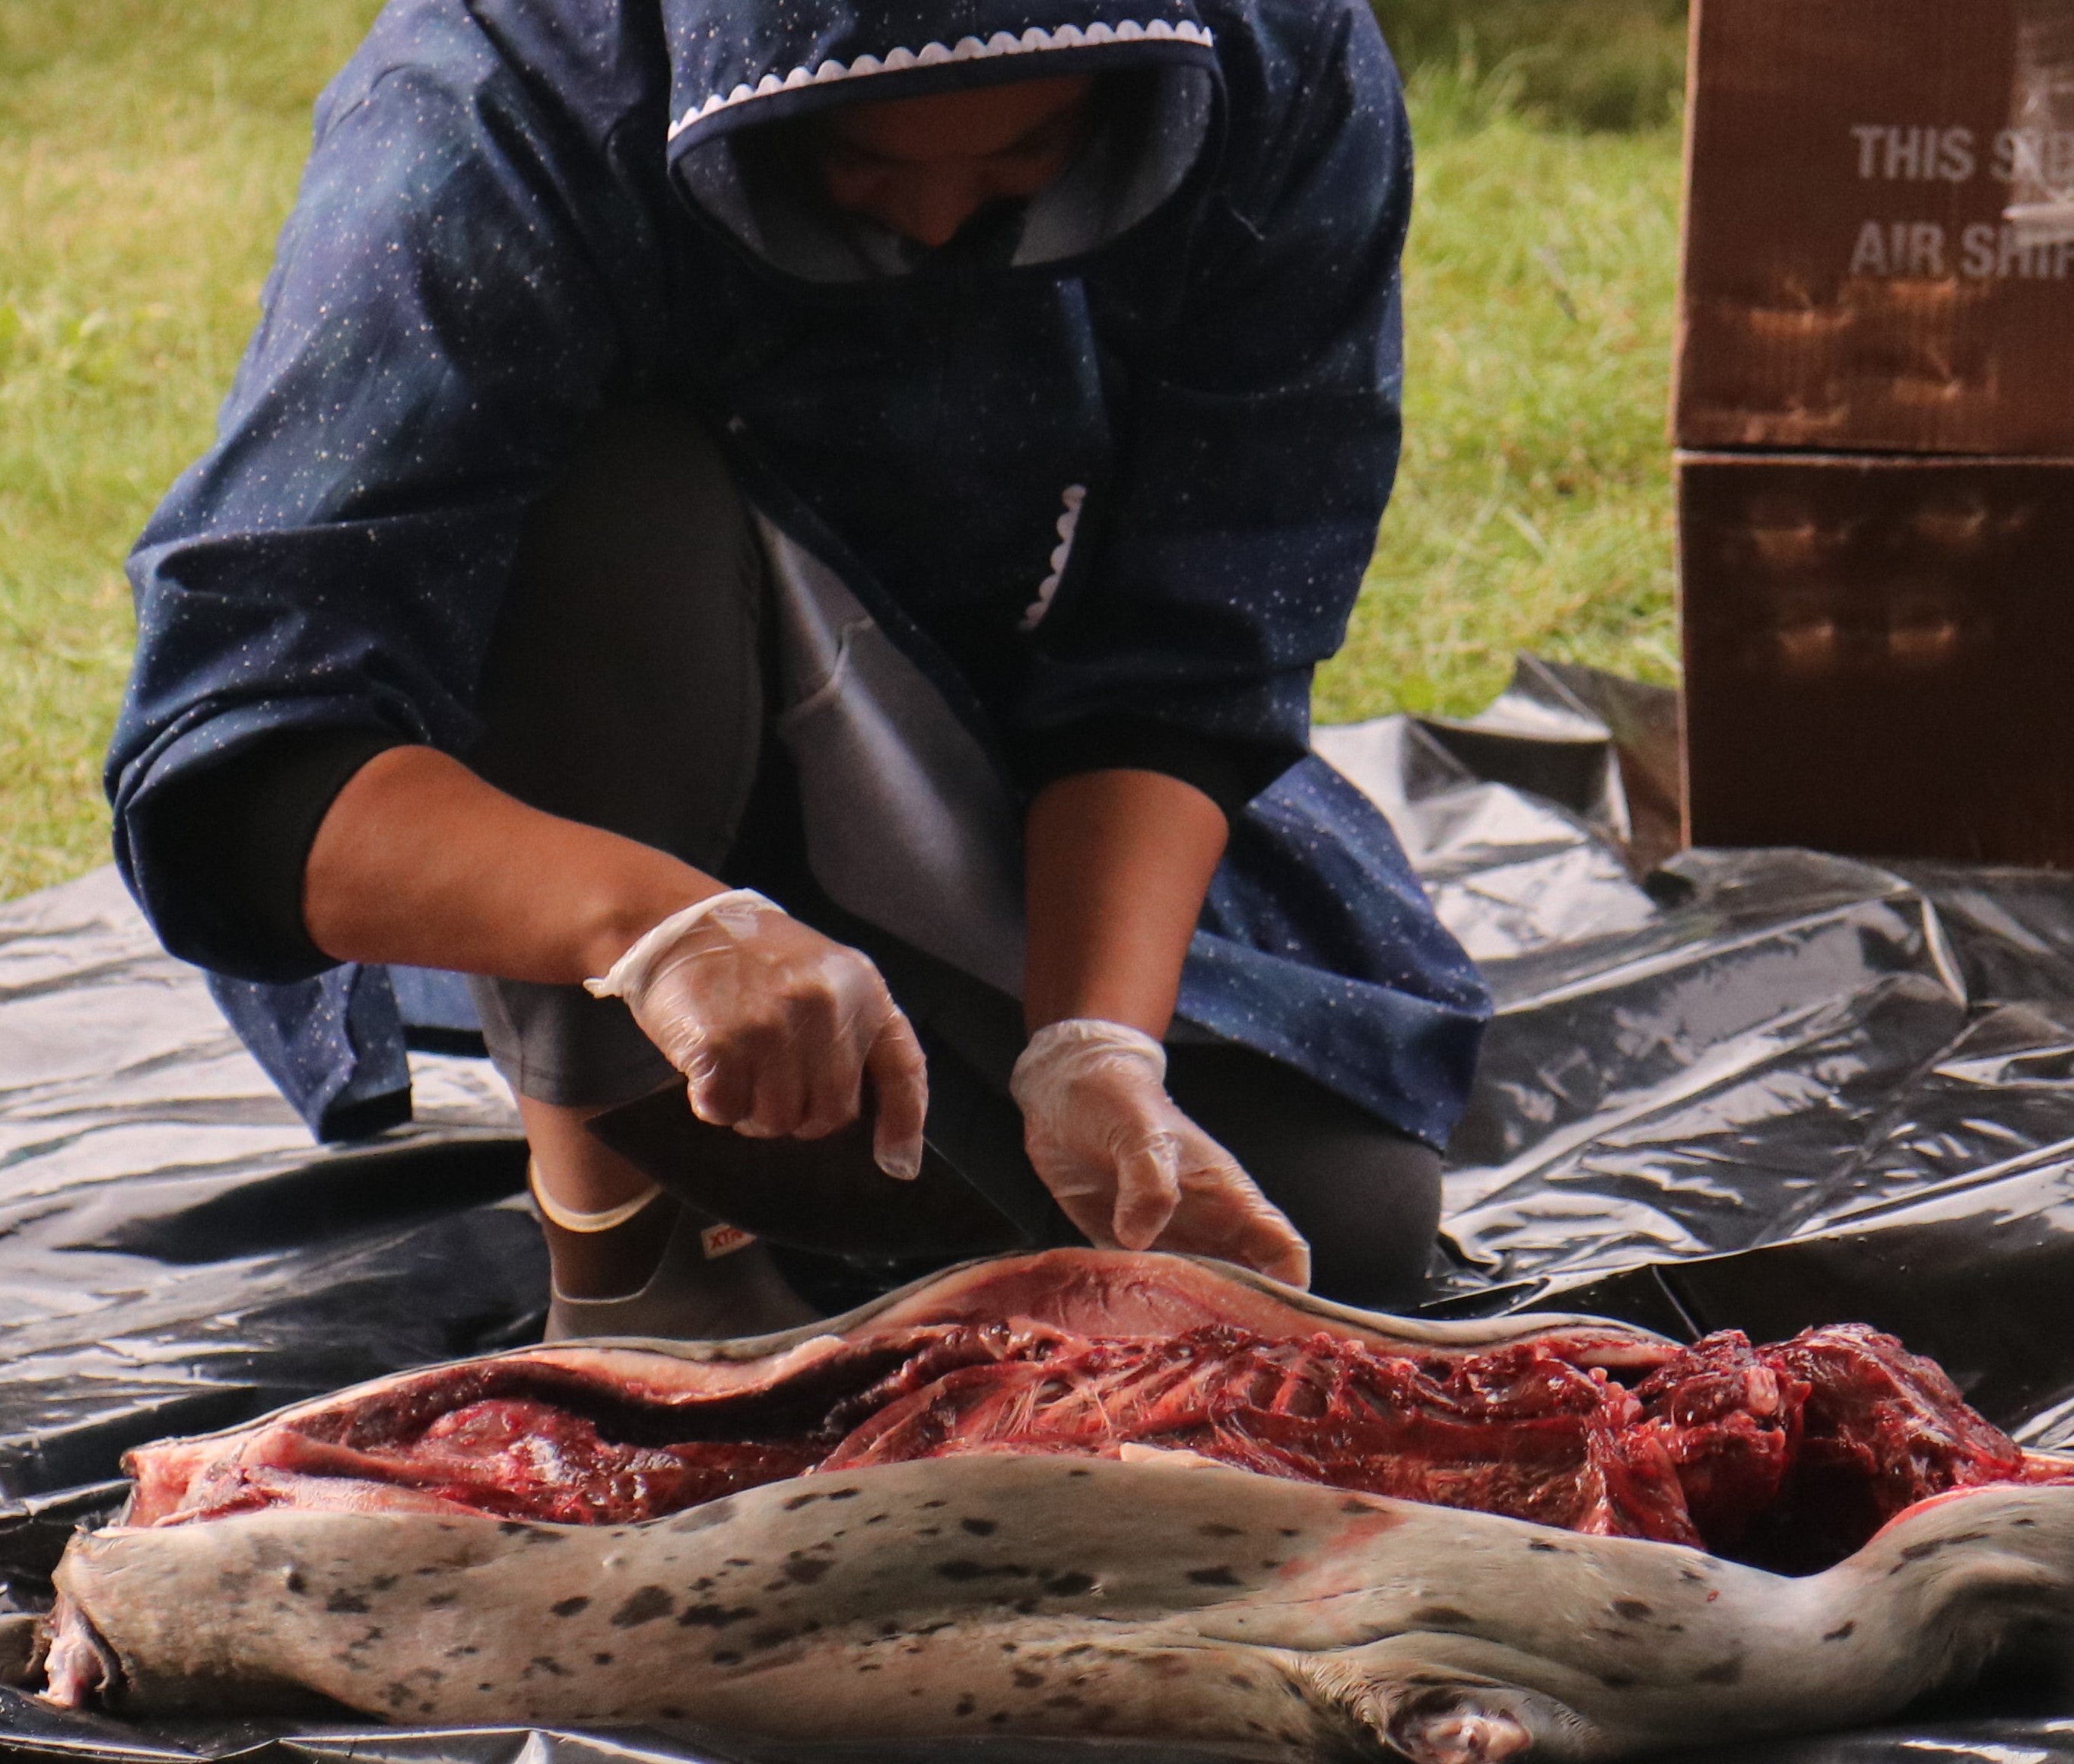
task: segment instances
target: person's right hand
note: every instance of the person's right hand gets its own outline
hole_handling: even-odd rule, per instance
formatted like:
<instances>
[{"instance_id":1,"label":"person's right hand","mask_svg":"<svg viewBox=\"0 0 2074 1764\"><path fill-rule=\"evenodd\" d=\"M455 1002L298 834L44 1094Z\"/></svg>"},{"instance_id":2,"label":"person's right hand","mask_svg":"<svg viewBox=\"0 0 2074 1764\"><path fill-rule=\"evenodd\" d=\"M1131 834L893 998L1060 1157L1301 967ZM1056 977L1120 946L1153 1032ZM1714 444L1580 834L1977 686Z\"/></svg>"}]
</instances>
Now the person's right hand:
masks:
<instances>
[{"instance_id":1,"label":"person's right hand","mask_svg":"<svg viewBox=\"0 0 2074 1764\"><path fill-rule=\"evenodd\" d=\"M919 1171L927 1098L926 1059L874 964L860 951L825 938L754 891L733 890L701 901L655 926L623 954L604 978L585 982L593 995L622 997L642 1029L687 1079L692 1107L699 1118L753 1137L818 1139L855 1120L860 1111L861 1078L869 1074L877 1094L874 1160L887 1175L911 1180Z\"/></svg>"}]
</instances>

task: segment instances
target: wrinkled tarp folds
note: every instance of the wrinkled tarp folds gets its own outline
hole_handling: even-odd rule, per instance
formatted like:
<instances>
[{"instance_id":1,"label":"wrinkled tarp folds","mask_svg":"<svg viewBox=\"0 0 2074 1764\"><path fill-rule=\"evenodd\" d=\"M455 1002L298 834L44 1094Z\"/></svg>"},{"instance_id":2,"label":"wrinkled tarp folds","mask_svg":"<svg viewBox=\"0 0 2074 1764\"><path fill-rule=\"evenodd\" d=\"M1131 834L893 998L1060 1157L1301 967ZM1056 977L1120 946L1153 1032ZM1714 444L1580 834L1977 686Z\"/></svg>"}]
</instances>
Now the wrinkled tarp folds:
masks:
<instances>
[{"instance_id":1,"label":"wrinkled tarp folds","mask_svg":"<svg viewBox=\"0 0 2074 1764\"><path fill-rule=\"evenodd\" d=\"M1627 1317L1680 1336L1731 1325L1774 1338L1816 1321L1865 1318L1940 1359L1981 1408L2031 1444L2074 1444L2074 1336L2064 1321L2074 1280L2074 881L2040 872L1877 865L1789 851L1668 854L1675 839L1675 705L1669 694L1531 660L1491 711L1467 723L1390 719L1319 732L1318 747L1389 811L1447 921L1486 968L1499 1002L1475 1098L1452 1151L1448 1232L1428 1308L1462 1316L1551 1304ZM109 871L0 909L0 1600L31 1609L70 1527L119 1498L119 1453L144 1440L224 1425L382 1371L528 1340L539 1327L547 1273L538 1232L518 1199L524 1159L508 1096L480 1059L412 1053L415 1119L367 1141L319 1148L218 1018L200 975L162 954ZM0 1750L16 1758L565 1764L710 1759L719 1764L876 1764L878 1749L758 1747L691 1733L411 1730L290 1722L143 1729L61 1715L0 1692ZM1791 1764L1877 1764L1934 1753L2074 1761L2074 1723L1991 1690L1889 1730L1765 1747ZM1000 1742L897 1750L915 1761L1194 1764L1175 1748Z\"/></svg>"}]
</instances>

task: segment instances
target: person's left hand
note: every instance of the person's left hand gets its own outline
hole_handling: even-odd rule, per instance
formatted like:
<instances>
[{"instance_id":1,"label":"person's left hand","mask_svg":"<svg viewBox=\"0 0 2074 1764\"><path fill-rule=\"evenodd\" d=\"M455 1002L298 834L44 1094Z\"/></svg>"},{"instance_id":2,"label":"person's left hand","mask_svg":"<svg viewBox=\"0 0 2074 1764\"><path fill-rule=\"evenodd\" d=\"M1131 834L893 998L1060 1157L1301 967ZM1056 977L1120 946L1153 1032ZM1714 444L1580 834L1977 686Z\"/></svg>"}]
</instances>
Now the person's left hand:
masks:
<instances>
[{"instance_id":1,"label":"person's left hand","mask_svg":"<svg viewBox=\"0 0 2074 1764\"><path fill-rule=\"evenodd\" d=\"M1089 1018L1051 1024L1035 1035L1015 1067L1010 1088L1024 1115L1026 1147L1037 1172L1073 1224L1097 1246L1138 1250L1155 1247L1237 1263L1299 1288L1308 1285L1311 1255L1307 1243L1225 1148L1188 1118L1165 1092L1165 1050L1151 1037L1123 1025Z\"/></svg>"}]
</instances>

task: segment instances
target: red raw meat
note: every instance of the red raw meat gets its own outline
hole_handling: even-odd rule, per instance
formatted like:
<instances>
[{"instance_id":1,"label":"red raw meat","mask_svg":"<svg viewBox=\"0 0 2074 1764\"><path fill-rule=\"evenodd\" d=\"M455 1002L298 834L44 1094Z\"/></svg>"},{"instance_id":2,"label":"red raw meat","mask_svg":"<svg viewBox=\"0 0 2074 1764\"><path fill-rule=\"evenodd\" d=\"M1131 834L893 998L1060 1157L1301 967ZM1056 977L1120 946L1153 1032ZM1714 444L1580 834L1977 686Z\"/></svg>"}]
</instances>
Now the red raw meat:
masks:
<instances>
[{"instance_id":1,"label":"red raw meat","mask_svg":"<svg viewBox=\"0 0 2074 1764\"><path fill-rule=\"evenodd\" d=\"M1709 1336L1643 1380L1634 1393L1646 1418L1643 1425L1673 1464L1692 1523L1715 1550L1732 1550L1776 1500L1799 1446L1808 1385L1752 1346L1742 1333L1732 1331Z\"/></svg>"},{"instance_id":2,"label":"red raw meat","mask_svg":"<svg viewBox=\"0 0 2074 1764\"><path fill-rule=\"evenodd\" d=\"M663 1516L738 1490L824 1470L977 1452L1113 1455L1135 1446L1183 1450L1257 1472L1600 1533L1692 1544L1790 1572L1821 1567L1850 1552L1905 1507L1951 1490L1998 1482L2074 1480L2066 1463L2026 1456L1970 1408L1939 1368L1862 1325L1823 1328L1765 1348L1729 1331L1679 1350L1603 1325L1564 1324L1496 1347L1419 1346L1351 1319L1328 1333L1283 1302L1186 1263L1066 1253L1002 1263L888 1307L855 1334L803 1339L782 1354L700 1362L580 1344L433 1368L295 1410L232 1435L151 1447L134 1455L131 1525L177 1523L274 1506L472 1512L575 1523L622 1523Z\"/></svg>"},{"instance_id":3,"label":"red raw meat","mask_svg":"<svg viewBox=\"0 0 2074 1764\"><path fill-rule=\"evenodd\" d=\"M284 1428L277 1431L260 1461L267 1468L307 1475L354 1478L420 1488L445 1501L474 1511L570 1523L624 1523L666 1515L742 1489L804 1473L820 1454L804 1442L709 1442L659 1447L605 1439L593 1420L538 1400L494 1399L472 1403L440 1416L412 1440L362 1450L322 1442Z\"/></svg>"},{"instance_id":4,"label":"red raw meat","mask_svg":"<svg viewBox=\"0 0 2074 1764\"><path fill-rule=\"evenodd\" d=\"M1585 1532L1696 1543L1670 1461L1652 1436L1627 1424L1640 1416L1634 1399L1601 1371L1584 1372L1534 1344L1520 1344L1469 1360L1423 1363L1320 1333L1301 1341L1268 1341L1229 1325L1208 1325L1162 1342L1096 1342L1039 1360L969 1367L916 1391L861 1425L822 1464L825 1470L985 1451L1109 1455L1126 1443L1184 1450L1258 1472L1427 1502L1506 1515Z\"/></svg>"},{"instance_id":5,"label":"red raw meat","mask_svg":"<svg viewBox=\"0 0 2074 1764\"><path fill-rule=\"evenodd\" d=\"M2056 1465L2034 1470L2020 1448L1973 1410L1935 1362L1910 1354L1898 1340L1860 1324L1813 1328L1787 1342L1755 1349L1739 1331L1707 1337L1644 1379L1634 1392L1675 1465L1692 1521L1711 1548L1785 1572L1815 1570L1856 1549L1896 1515L1920 1501L1953 1489L2065 1476Z\"/></svg>"},{"instance_id":6,"label":"red raw meat","mask_svg":"<svg viewBox=\"0 0 2074 1764\"><path fill-rule=\"evenodd\" d=\"M313 1478L419 1490L433 1502L467 1511L574 1523L626 1523L663 1516L734 1491L805 1473L823 1461L853 1424L914 1390L958 1369L1040 1353L1076 1339L1041 1326L997 1324L902 1330L863 1342L773 1389L725 1390L704 1403L663 1404L598 1387L552 1366L509 1359L465 1363L389 1385L374 1399L261 1427L234 1452L196 1465L180 1450L144 1466L130 1516L131 1524L192 1521L281 1504L310 1505Z\"/></svg>"},{"instance_id":7,"label":"red raw meat","mask_svg":"<svg viewBox=\"0 0 2074 1764\"><path fill-rule=\"evenodd\" d=\"M1762 1353L1781 1375L1807 1387L1799 1446L1778 1501L1750 1535L1754 1552L1766 1564L1791 1571L1816 1568L1857 1547L1904 1510L1933 1495L1955 1489L2029 1480L2023 1450L1970 1408L1940 1366L1908 1352L1897 1339L1859 1324L1812 1329Z\"/></svg>"},{"instance_id":8,"label":"red raw meat","mask_svg":"<svg viewBox=\"0 0 2074 1764\"><path fill-rule=\"evenodd\" d=\"M1795 1470L1796 1484L1812 1474L1841 1475L1865 1487L1882 1523L1931 1494L1948 1489L2022 1479L2025 1454L2012 1440L1969 1408L1944 1371L1931 1360L1909 1354L1898 1340L1860 1324L1809 1330L1766 1353L1770 1363L1808 1387L1803 1442Z\"/></svg>"}]
</instances>

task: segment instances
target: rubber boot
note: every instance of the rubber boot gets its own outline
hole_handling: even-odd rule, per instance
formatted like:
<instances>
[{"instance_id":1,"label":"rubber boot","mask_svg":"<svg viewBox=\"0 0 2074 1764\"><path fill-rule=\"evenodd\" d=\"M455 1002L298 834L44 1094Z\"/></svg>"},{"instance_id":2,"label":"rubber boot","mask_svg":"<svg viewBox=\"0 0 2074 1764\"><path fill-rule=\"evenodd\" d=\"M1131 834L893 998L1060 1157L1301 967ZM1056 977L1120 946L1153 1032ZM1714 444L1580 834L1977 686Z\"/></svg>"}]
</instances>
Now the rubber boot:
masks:
<instances>
[{"instance_id":1,"label":"rubber boot","mask_svg":"<svg viewBox=\"0 0 2074 1764\"><path fill-rule=\"evenodd\" d=\"M713 1222L680 1202L660 1262L647 1283L635 1292L609 1298L575 1298L552 1290L544 1337L547 1342L605 1337L672 1340L735 1338L774 1333L814 1321L820 1316L787 1285L762 1244L756 1242L709 1255L707 1235Z\"/></svg>"}]
</instances>

